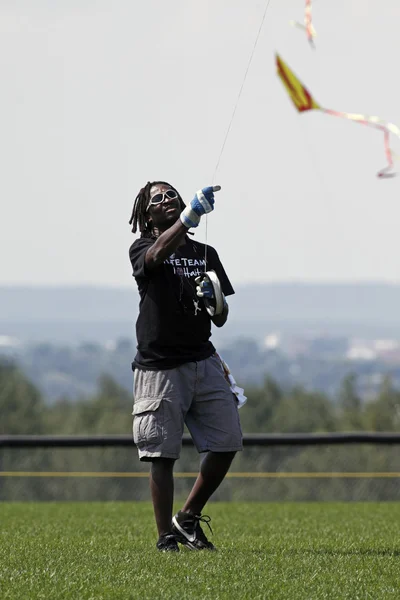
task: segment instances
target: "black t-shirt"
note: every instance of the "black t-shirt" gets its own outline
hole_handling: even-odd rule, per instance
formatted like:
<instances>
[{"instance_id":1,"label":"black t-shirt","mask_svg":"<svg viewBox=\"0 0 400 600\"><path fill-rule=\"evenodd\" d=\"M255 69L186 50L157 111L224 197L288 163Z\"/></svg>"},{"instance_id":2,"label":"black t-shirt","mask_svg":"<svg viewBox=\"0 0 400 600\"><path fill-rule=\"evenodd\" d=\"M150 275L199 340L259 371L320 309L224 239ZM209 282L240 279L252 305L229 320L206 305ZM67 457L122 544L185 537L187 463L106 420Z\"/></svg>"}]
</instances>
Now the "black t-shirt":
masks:
<instances>
[{"instance_id":1,"label":"black t-shirt","mask_svg":"<svg viewBox=\"0 0 400 600\"><path fill-rule=\"evenodd\" d=\"M191 240L186 236L184 245L180 246L164 263L149 271L145 266L145 255L150 246L154 244L154 240L149 238L138 238L130 248L129 253L135 279L137 283L140 297L139 314L136 325L137 353L131 367L156 370L174 368L187 362L203 360L214 353L215 349L210 341L211 333L211 319L202 300L197 297L195 278L203 274L205 270L214 270L219 278L224 296L232 295L234 291L221 263L215 249L207 245L207 269L205 265L205 245Z\"/></svg>"}]
</instances>

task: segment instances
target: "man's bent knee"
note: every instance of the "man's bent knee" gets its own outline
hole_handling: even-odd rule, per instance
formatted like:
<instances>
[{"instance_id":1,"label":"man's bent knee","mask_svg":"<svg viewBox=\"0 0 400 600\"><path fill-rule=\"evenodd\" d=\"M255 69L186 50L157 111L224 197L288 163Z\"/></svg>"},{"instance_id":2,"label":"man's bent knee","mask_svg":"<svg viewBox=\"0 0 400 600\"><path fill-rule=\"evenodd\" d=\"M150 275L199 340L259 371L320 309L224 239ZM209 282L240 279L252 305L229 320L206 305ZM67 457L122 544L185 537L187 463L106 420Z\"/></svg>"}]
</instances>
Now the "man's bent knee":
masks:
<instances>
[{"instance_id":1,"label":"man's bent knee","mask_svg":"<svg viewBox=\"0 0 400 600\"><path fill-rule=\"evenodd\" d=\"M174 465L176 461L174 460L176 459L158 457L156 458L152 458L150 462L151 462L151 468L152 472L157 471L168 471L173 470Z\"/></svg>"},{"instance_id":2,"label":"man's bent knee","mask_svg":"<svg viewBox=\"0 0 400 600\"><path fill-rule=\"evenodd\" d=\"M236 455L237 451L217 452L213 451L209 451L206 455L214 458L212 459L218 460L218 459L222 461L232 461Z\"/></svg>"}]
</instances>

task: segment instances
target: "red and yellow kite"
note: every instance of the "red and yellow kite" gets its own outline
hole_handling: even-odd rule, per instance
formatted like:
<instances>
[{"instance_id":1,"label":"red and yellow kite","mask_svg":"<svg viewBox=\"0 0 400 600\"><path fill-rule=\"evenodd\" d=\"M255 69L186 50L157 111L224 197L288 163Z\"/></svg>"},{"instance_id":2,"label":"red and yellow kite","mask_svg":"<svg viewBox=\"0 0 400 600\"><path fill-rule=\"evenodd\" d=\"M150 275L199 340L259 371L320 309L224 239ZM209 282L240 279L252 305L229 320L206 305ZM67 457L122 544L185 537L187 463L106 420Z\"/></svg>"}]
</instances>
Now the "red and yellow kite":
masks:
<instances>
[{"instance_id":1,"label":"red and yellow kite","mask_svg":"<svg viewBox=\"0 0 400 600\"><path fill-rule=\"evenodd\" d=\"M276 54L277 72L296 108L299 112L303 112L311 110L318 110L330 115L354 121L364 125L373 127L383 132L384 136L384 145L387 162L387 166L380 170L377 174L378 177L385 178L392 177L397 174L393 172L395 156L390 147L390 132L400 138L400 129L395 125L391 123L383 121L379 118L374 116L367 116L359 114L347 113L324 108L316 102L307 89L283 60Z\"/></svg>"}]
</instances>

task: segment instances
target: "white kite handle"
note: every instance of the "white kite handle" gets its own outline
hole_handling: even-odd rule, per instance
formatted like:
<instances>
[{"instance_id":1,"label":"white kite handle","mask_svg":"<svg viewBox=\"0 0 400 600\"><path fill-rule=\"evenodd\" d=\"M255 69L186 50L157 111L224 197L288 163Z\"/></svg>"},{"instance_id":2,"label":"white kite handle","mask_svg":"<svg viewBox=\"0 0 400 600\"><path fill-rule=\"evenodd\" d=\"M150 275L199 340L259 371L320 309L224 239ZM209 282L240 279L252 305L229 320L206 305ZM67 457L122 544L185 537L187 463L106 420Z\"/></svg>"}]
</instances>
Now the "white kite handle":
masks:
<instances>
[{"instance_id":1,"label":"white kite handle","mask_svg":"<svg viewBox=\"0 0 400 600\"><path fill-rule=\"evenodd\" d=\"M221 190L221 186L220 185L216 185L214 186L213 187L213 191L216 192Z\"/></svg>"}]
</instances>

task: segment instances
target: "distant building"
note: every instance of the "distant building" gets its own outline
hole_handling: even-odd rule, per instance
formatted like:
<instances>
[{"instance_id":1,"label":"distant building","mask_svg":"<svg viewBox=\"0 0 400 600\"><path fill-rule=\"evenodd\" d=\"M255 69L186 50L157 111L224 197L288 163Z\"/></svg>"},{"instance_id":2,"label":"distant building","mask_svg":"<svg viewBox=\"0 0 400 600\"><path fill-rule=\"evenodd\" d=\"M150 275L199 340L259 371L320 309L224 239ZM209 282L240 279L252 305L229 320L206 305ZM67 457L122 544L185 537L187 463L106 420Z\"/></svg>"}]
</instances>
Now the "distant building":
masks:
<instances>
[{"instance_id":1,"label":"distant building","mask_svg":"<svg viewBox=\"0 0 400 600\"><path fill-rule=\"evenodd\" d=\"M265 337L264 342L264 346L266 349L273 350L278 348L281 344L281 337L280 333L270 333Z\"/></svg>"},{"instance_id":2,"label":"distant building","mask_svg":"<svg viewBox=\"0 0 400 600\"><path fill-rule=\"evenodd\" d=\"M0 335L0 347L1 349L6 348L15 348L19 346L20 346L20 342L17 338L5 335Z\"/></svg>"}]
</instances>

